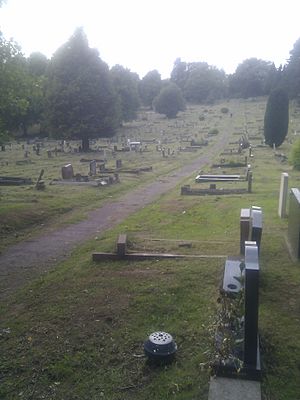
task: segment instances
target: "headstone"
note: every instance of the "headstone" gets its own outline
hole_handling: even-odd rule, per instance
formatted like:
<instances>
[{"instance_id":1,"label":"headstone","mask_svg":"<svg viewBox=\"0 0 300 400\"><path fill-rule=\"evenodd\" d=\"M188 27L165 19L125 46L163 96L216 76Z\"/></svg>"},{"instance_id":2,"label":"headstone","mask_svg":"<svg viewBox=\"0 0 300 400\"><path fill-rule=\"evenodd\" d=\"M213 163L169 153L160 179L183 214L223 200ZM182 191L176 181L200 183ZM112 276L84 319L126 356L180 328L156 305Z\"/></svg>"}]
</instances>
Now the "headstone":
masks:
<instances>
[{"instance_id":1,"label":"headstone","mask_svg":"<svg viewBox=\"0 0 300 400\"><path fill-rule=\"evenodd\" d=\"M121 159L117 159L116 162L116 169L118 169L122 168L122 160Z\"/></svg>"},{"instance_id":2,"label":"headstone","mask_svg":"<svg viewBox=\"0 0 300 400\"><path fill-rule=\"evenodd\" d=\"M252 175L252 171L248 171L247 178L248 176L248 193L252 193L252 181L253 177Z\"/></svg>"},{"instance_id":3,"label":"headstone","mask_svg":"<svg viewBox=\"0 0 300 400\"><path fill-rule=\"evenodd\" d=\"M91 176L95 176L96 174L96 161L94 160L92 160L89 165L90 169L90 174Z\"/></svg>"},{"instance_id":4,"label":"headstone","mask_svg":"<svg viewBox=\"0 0 300 400\"><path fill-rule=\"evenodd\" d=\"M65 179L72 179L74 175L72 164L66 164L66 165L62 167L62 178Z\"/></svg>"},{"instance_id":5,"label":"headstone","mask_svg":"<svg viewBox=\"0 0 300 400\"><path fill-rule=\"evenodd\" d=\"M100 172L104 172L106 168L105 167L105 163L103 163L99 165L99 168Z\"/></svg>"},{"instance_id":6,"label":"headstone","mask_svg":"<svg viewBox=\"0 0 300 400\"><path fill-rule=\"evenodd\" d=\"M288 229L288 238L291 252L294 257L298 259L300 258L300 192L298 188L293 188L290 191L289 202L289 206Z\"/></svg>"},{"instance_id":7,"label":"headstone","mask_svg":"<svg viewBox=\"0 0 300 400\"><path fill-rule=\"evenodd\" d=\"M245 250L245 241L249 241L250 221L250 209L241 209L240 218L240 254L244 256Z\"/></svg>"},{"instance_id":8,"label":"headstone","mask_svg":"<svg viewBox=\"0 0 300 400\"><path fill-rule=\"evenodd\" d=\"M121 257L125 256L126 252L126 246L127 238L126 234L120 234L118 238L117 245L117 255Z\"/></svg>"},{"instance_id":9,"label":"headstone","mask_svg":"<svg viewBox=\"0 0 300 400\"><path fill-rule=\"evenodd\" d=\"M279 197L279 201L278 214L280 218L282 218L286 217L286 208L288 193L288 173L282 173L281 176L280 193Z\"/></svg>"},{"instance_id":10,"label":"headstone","mask_svg":"<svg viewBox=\"0 0 300 400\"><path fill-rule=\"evenodd\" d=\"M250 234L250 240L256 242L258 248L258 252L260 251L260 247L262 234L262 212L261 207L253 206L252 206L250 211L250 215L251 219L250 218L251 223Z\"/></svg>"},{"instance_id":11,"label":"headstone","mask_svg":"<svg viewBox=\"0 0 300 400\"><path fill-rule=\"evenodd\" d=\"M258 251L258 247L255 242L247 241L245 244L245 316L244 349L244 362L246 367L256 369L258 361L258 322L259 296L259 274Z\"/></svg>"},{"instance_id":12,"label":"headstone","mask_svg":"<svg viewBox=\"0 0 300 400\"><path fill-rule=\"evenodd\" d=\"M48 150L47 153L48 158L52 158L52 154L51 150Z\"/></svg>"}]
</instances>

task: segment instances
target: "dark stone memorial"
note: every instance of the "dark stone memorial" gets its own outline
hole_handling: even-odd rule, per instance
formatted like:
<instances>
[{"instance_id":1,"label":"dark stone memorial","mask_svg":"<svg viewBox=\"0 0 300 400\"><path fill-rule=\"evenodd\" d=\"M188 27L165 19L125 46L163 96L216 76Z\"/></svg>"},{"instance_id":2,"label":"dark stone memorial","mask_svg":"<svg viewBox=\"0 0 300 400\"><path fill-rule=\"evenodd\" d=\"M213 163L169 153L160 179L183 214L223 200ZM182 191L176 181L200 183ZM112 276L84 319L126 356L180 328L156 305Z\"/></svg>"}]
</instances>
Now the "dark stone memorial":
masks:
<instances>
[{"instance_id":1,"label":"dark stone memorial","mask_svg":"<svg viewBox=\"0 0 300 400\"><path fill-rule=\"evenodd\" d=\"M62 178L65 179L72 179L74 175L72 164L66 164L66 165L62 167L61 172L62 170Z\"/></svg>"},{"instance_id":2,"label":"dark stone memorial","mask_svg":"<svg viewBox=\"0 0 300 400\"><path fill-rule=\"evenodd\" d=\"M227 258L225 265L223 283L221 290L221 295L232 298L234 302L236 298L239 299L239 295L244 291L244 314L241 319L242 323L238 329L236 323L230 328L232 337L240 339L234 344L228 359L223 359L214 366L215 373L220 376L240 378L251 380L261 380L261 375L260 358L258 328L259 300L259 274L258 247L255 241L245 241L245 256L244 261L240 258ZM241 369L237 369L238 364L234 357L240 361ZM222 334L218 339L216 346L222 341ZM242 342L242 347L239 343L238 342Z\"/></svg>"},{"instance_id":3,"label":"dark stone memorial","mask_svg":"<svg viewBox=\"0 0 300 400\"><path fill-rule=\"evenodd\" d=\"M248 369L250 373L257 374L255 373L260 371L259 349L258 328L259 293L259 272L258 251L258 247L255 242L245 242L245 316L244 339L244 368Z\"/></svg>"}]
</instances>

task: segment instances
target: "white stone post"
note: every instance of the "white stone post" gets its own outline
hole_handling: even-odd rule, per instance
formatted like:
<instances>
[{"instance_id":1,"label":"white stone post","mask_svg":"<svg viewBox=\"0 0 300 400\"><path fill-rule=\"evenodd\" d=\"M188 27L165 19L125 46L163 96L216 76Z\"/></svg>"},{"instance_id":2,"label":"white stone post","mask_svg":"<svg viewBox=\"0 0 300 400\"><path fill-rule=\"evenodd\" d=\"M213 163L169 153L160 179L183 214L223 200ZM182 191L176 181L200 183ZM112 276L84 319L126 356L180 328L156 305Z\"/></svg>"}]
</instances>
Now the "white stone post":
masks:
<instances>
[{"instance_id":1,"label":"white stone post","mask_svg":"<svg viewBox=\"0 0 300 400\"><path fill-rule=\"evenodd\" d=\"M280 192L279 197L279 201L278 214L280 218L283 218L287 216L286 209L287 200L288 194L288 173L282 173L281 176Z\"/></svg>"}]
</instances>

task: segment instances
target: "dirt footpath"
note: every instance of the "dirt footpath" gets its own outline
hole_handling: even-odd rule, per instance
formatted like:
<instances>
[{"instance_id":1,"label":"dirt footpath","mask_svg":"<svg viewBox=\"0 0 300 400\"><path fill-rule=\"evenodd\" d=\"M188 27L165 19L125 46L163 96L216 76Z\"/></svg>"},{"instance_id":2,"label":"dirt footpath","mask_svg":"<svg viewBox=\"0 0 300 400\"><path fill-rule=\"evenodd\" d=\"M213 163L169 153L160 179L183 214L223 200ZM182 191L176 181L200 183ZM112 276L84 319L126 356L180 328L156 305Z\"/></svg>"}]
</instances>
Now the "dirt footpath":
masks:
<instances>
[{"instance_id":1,"label":"dirt footpath","mask_svg":"<svg viewBox=\"0 0 300 400\"><path fill-rule=\"evenodd\" d=\"M196 171L198 172L203 166L211 162L212 157L220 153L225 146L228 140L229 132L224 132L219 142L207 148L206 154L201 156L177 171L163 177L162 180L151 183L144 187L140 187L128 193L119 200L112 202L108 202L100 208L90 212L86 220L46 234L41 233L40 237L30 240L24 241L10 247L0 255L0 299L5 299L16 290L40 275L46 272L60 262L68 257L76 245L100 234L118 224L131 214L151 203L160 196L176 186L180 181L189 176Z\"/></svg>"}]
</instances>

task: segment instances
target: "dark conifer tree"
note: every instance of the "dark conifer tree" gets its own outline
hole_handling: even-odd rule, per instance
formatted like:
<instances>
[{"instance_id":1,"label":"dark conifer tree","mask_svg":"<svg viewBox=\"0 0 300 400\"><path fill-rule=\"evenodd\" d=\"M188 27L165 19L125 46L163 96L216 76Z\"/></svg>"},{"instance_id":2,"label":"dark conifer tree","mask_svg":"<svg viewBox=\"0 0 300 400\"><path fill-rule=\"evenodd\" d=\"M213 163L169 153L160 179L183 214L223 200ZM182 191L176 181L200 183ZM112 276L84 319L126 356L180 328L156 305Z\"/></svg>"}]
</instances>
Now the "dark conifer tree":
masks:
<instances>
[{"instance_id":1,"label":"dark conifer tree","mask_svg":"<svg viewBox=\"0 0 300 400\"><path fill-rule=\"evenodd\" d=\"M264 120L264 130L265 142L271 147L275 144L276 147L279 147L284 141L288 131L289 113L289 101L287 93L282 89L276 89L271 92L268 100Z\"/></svg>"}]
</instances>

